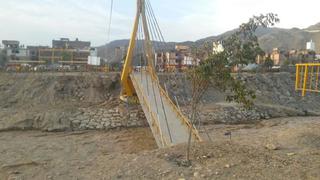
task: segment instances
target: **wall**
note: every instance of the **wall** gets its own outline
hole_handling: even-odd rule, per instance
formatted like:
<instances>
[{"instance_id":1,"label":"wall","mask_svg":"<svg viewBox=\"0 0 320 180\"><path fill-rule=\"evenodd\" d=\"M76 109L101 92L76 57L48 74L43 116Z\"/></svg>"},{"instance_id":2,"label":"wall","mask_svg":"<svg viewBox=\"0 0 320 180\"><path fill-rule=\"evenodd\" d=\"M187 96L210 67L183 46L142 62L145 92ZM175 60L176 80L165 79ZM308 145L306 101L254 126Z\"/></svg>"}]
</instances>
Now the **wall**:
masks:
<instances>
[{"instance_id":1,"label":"wall","mask_svg":"<svg viewBox=\"0 0 320 180\"><path fill-rule=\"evenodd\" d=\"M107 130L111 129L120 128L142 127L147 126L147 122L143 112L140 106L135 106L128 108L120 107L116 107L111 109L99 108L85 108L79 109L80 111L70 118L71 122L71 126L73 130L92 130L96 129L101 130Z\"/></svg>"}]
</instances>

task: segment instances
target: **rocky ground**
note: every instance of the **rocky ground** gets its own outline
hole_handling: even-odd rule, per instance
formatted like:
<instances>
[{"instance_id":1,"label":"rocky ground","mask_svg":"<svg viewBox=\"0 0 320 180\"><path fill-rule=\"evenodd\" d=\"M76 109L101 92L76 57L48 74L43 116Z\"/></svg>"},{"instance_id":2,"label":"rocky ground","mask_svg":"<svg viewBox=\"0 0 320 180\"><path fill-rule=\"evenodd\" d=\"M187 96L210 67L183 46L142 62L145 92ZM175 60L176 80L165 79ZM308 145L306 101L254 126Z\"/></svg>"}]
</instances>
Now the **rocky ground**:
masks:
<instances>
[{"instance_id":1,"label":"rocky ground","mask_svg":"<svg viewBox=\"0 0 320 180\"><path fill-rule=\"evenodd\" d=\"M244 74L243 79L251 89L256 90L258 96L255 107L249 111L243 110L237 105L224 102L224 94L212 88L208 92L201 108L200 116L201 122L200 131L206 142L194 145L192 156L192 166L185 166L185 146L181 145L167 149L158 150L151 134L140 106L121 103L118 98L120 90L119 74L54 73L15 74L0 73L0 180L5 179L67 179L183 179L319 179L320 165L320 118L314 115L319 115L320 100L318 94L309 94L306 98L301 98L300 94L294 91L294 78L292 74L285 73L265 74ZM187 103L190 90L187 86L187 80L180 77L178 81L171 81L178 77L162 77L171 96L176 96L186 115L189 113Z\"/></svg>"},{"instance_id":2,"label":"rocky ground","mask_svg":"<svg viewBox=\"0 0 320 180\"><path fill-rule=\"evenodd\" d=\"M320 118L309 118L293 118L268 120L254 125L216 125L204 126L212 139L199 144L194 144L192 148L192 166L185 166L185 146L182 145L166 149L157 150L156 145L148 128L138 128L119 130L114 130L106 132L89 131L50 133L31 131L24 132L18 131L0 132L0 179L24 179L40 180L47 179L51 180L58 179L70 180L79 179L188 179L312 179L320 179ZM202 130L202 137L208 137L203 129ZM225 136L225 132L231 132L232 136Z\"/></svg>"},{"instance_id":3,"label":"rocky ground","mask_svg":"<svg viewBox=\"0 0 320 180\"><path fill-rule=\"evenodd\" d=\"M147 124L140 106L127 105L120 102L119 97L120 88L119 79L119 74L55 73L0 73L0 131L17 130L39 130L52 132L53 131L99 130L108 130L118 128L145 127ZM200 116L202 123L207 124L211 124L222 123L227 124L250 123L272 118L319 115L320 98L315 94L310 94L306 97L302 98L299 93L294 91L294 78L292 74L286 73L276 73L272 74L243 74L243 81L247 83L249 88L255 90L258 97L255 102L255 106L251 111L244 110L236 104L226 103L224 99L225 95L217 90L211 88L206 95L201 109ZM189 115L188 103L190 95L190 90L187 79L182 74L173 76L159 75L163 82L165 82L170 95L177 98L186 115Z\"/></svg>"}]
</instances>

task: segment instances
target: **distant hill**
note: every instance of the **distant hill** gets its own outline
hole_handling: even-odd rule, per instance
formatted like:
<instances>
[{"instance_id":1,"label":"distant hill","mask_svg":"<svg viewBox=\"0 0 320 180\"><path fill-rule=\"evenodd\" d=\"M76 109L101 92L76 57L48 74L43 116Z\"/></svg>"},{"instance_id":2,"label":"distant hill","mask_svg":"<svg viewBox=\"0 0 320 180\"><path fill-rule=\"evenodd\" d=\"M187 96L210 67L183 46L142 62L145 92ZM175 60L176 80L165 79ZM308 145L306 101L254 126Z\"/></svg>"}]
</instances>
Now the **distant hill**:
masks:
<instances>
[{"instance_id":1,"label":"distant hill","mask_svg":"<svg viewBox=\"0 0 320 180\"><path fill-rule=\"evenodd\" d=\"M308 27L307 29L306 27L306 30L315 31L313 30L320 31L320 22L316 24Z\"/></svg>"},{"instance_id":2,"label":"distant hill","mask_svg":"<svg viewBox=\"0 0 320 180\"><path fill-rule=\"evenodd\" d=\"M259 38L260 45L264 51L269 52L274 48L279 48L283 50L298 49L306 49L306 43L312 39L316 44L316 51L320 54L320 23L316 24L311 26L305 29L294 28L290 29L274 28L261 28L257 30L257 35ZM179 44L191 46L199 46L206 42L212 42L222 40L231 35L235 30L231 30L220 35L208 37L194 42L189 41L185 42L170 42L165 45L166 49L169 50L174 49L175 44ZM117 47L127 47L129 43L129 40L118 40L110 43L104 46L98 47L98 52L100 56L108 59L111 61L120 61L114 58L114 49ZM159 49L160 43L157 42L155 43L156 49Z\"/></svg>"},{"instance_id":3,"label":"distant hill","mask_svg":"<svg viewBox=\"0 0 320 180\"><path fill-rule=\"evenodd\" d=\"M320 52L320 22L316 25L308 27L310 28L305 29L291 28L293 29L271 28L262 28L258 29L256 33L259 39L260 46L264 51L269 52L274 48L279 48L284 50L297 49L306 49L306 43L312 39L316 44L317 52ZM232 34L234 31L229 31L225 33L218 36L214 36L206 38L196 41L197 44L201 44L207 41L211 42L216 41L222 40Z\"/></svg>"},{"instance_id":4,"label":"distant hill","mask_svg":"<svg viewBox=\"0 0 320 180\"><path fill-rule=\"evenodd\" d=\"M110 43L103 46L98 47L98 55L103 58L108 60L110 62L116 62L121 61L120 59L116 59L115 54L115 49L118 47L123 47L127 48L129 44L129 39L125 39L123 40L118 40L110 42ZM154 46L156 50L163 50L167 51L169 50L173 50L175 46L178 43L172 42L167 43L153 42ZM138 43L137 47L142 47L141 43L142 42ZM190 43L192 43L191 41Z\"/></svg>"}]
</instances>

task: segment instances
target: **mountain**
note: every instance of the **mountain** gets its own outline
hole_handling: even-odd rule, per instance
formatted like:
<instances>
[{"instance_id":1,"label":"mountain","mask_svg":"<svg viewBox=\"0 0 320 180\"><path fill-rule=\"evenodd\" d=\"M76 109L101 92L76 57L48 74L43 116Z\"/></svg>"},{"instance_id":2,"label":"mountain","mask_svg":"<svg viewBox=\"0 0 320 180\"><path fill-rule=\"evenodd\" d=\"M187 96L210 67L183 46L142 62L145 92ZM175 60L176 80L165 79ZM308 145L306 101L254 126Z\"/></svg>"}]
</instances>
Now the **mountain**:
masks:
<instances>
[{"instance_id":1,"label":"mountain","mask_svg":"<svg viewBox=\"0 0 320 180\"><path fill-rule=\"evenodd\" d=\"M294 28L290 29L276 28L259 28L256 33L259 39L260 46L264 51L269 52L274 48L279 48L283 50L298 49L305 49L307 41L313 40L316 44L316 51L320 54L320 22L305 29ZM185 42L169 42L164 45L159 42L154 42L156 49L161 49L172 50L176 44L191 46L195 46L199 47L206 42L210 43L215 41L219 41L224 39L231 35L235 30L232 30L217 36L213 36L201 39L194 42L189 41ZM120 60L115 58L115 47L127 47L129 43L129 39L126 40L120 40L114 41L104 46L98 47L98 54L102 57L110 60L110 62L117 62Z\"/></svg>"},{"instance_id":2,"label":"mountain","mask_svg":"<svg viewBox=\"0 0 320 180\"><path fill-rule=\"evenodd\" d=\"M269 52L274 48L278 48L283 50L298 49L305 49L307 41L313 40L316 44L316 51L320 53L320 23L317 24L309 27L310 28L304 29L294 28L290 29L276 28L259 28L256 33L259 39L260 46L264 51ZM232 34L235 30L229 31L218 36L214 36L206 38L196 41L197 44L201 44L205 42L210 42L222 40Z\"/></svg>"},{"instance_id":3,"label":"mountain","mask_svg":"<svg viewBox=\"0 0 320 180\"><path fill-rule=\"evenodd\" d=\"M306 27L306 30L313 31L320 31L320 22L316 24L308 27L307 29Z\"/></svg>"},{"instance_id":4,"label":"mountain","mask_svg":"<svg viewBox=\"0 0 320 180\"><path fill-rule=\"evenodd\" d=\"M130 39L125 39L123 40L119 40L113 41L108 44L98 47L98 56L102 57L108 60L108 62L119 62L120 60L120 58L115 56L115 49L118 47L124 47L125 49L128 47ZM156 50L162 50L167 51L174 50L175 46L178 43L172 42L165 43L157 42L153 42L153 44ZM140 50L142 46L142 42L138 42L136 46L136 48L137 46ZM192 42L187 43L190 44L194 42ZM121 50L124 51L126 50ZM126 52L121 52L124 53Z\"/></svg>"}]
</instances>

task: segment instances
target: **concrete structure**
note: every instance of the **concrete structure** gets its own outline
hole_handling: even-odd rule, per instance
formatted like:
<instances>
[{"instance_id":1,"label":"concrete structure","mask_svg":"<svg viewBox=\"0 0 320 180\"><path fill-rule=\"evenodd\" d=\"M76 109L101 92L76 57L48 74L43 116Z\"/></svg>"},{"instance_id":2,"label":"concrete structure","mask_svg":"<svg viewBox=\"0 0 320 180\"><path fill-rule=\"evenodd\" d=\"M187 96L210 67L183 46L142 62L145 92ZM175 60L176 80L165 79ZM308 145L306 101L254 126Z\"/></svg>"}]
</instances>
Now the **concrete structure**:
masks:
<instances>
[{"instance_id":1,"label":"concrete structure","mask_svg":"<svg viewBox=\"0 0 320 180\"><path fill-rule=\"evenodd\" d=\"M86 64L90 65L95 66L100 66L101 64L101 58L96 56L89 56L88 59L88 63Z\"/></svg>"},{"instance_id":2,"label":"concrete structure","mask_svg":"<svg viewBox=\"0 0 320 180\"><path fill-rule=\"evenodd\" d=\"M191 48L188 46L180 45L176 45L175 48L176 51L183 54L190 54L191 52Z\"/></svg>"},{"instance_id":3,"label":"concrete structure","mask_svg":"<svg viewBox=\"0 0 320 180\"><path fill-rule=\"evenodd\" d=\"M90 51L90 53L88 57L88 65L99 66L101 65L101 59L102 58L98 57L98 52L97 48L91 48Z\"/></svg>"},{"instance_id":4,"label":"concrete structure","mask_svg":"<svg viewBox=\"0 0 320 180\"><path fill-rule=\"evenodd\" d=\"M165 59L164 64L165 62L164 66L167 67L172 67L172 66L174 67L178 64L176 58L177 60L176 52L166 52Z\"/></svg>"},{"instance_id":5,"label":"concrete structure","mask_svg":"<svg viewBox=\"0 0 320 180\"><path fill-rule=\"evenodd\" d=\"M194 58L189 56L185 56L182 62L182 65L187 66L192 66L197 65L197 63L194 59Z\"/></svg>"},{"instance_id":6,"label":"concrete structure","mask_svg":"<svg viewBox=\"0 0 320 180\"><path fill-rule=\"evenodd\" d=\"M19 65L28 64L50 64L54 65L61 64L87 64L89 60L93 61L95 65L99 64L100 66L101 62L97 54L97 49L90 48L90 42L80 41L77 38L75 41L71 41L65 38L61 38L60 40L52 40L52 48L45 46L27 46L27 48L21 46L19 41L10 40L6 40L2 41L4 49L9 60L9 64Z\"/></svg>"},{"instance_id":7,"label":"concrete structure","mask_svg":"<svg viewBox=\"0 0 320 180\"><path fill-rule=\"evenodd\" d=\"M19 48L20 42L15 40L3 40L2 43L4 45L4 49L15 49Z\"/></svg>"},{"instance_id":8,"label":"concrete structure","mask_svg":"<svg viewBox=\"0 0 320 180\"><path fill-rule=\"evenodd\" d=\"M81 64L83 65L88 63L90 59L90 62L98 62L97 51L97 49L93 48L90 47L91 43L89 42L83 41L79 41L77 38L75 41L71 41L67 38L62 38L59 40L53 40L52 43L52 48L38 48L38 58L40 61L44 61L50 64ZM98 63L94 63L95 65Z\"/></svg>"},{"instance_id":9,"label":"concrete structure","mask_svg":"<svg viewBox=\"0 0 320 180\"><path fill-rule=\"evenodd\" d=\"M27 46L27 49L29 53L29 57L31 61L38 61L39 59L39 51L42 49L47 49L50 47L48 46Z\"/></svg>"},{"instance_id":10,"label":"concrete structure","mask_svg":"<svg viewBox=\"0 0 320 180\"><path fill-rule=\"evenodd\" d=\"M116 47L115 50L115 54L114 58L116 58L111 61L115 62L121 62L125 56L126 52L126 47Z\"/></svg>"},{"instance_id":11,"label":"concrete structure","mask_svg":"<svg viewBox=\"0 0 320 180\"><path fill-rule=\"evenodd\" d=\"M67 38L62 38L59 40L53 40L52 43L52 48L59 49L78 49L85 50L83 49L89 50L91 45L91 43L87 41L79 41L77 38L75 41L71 41Z\"/></svg>"},{"instance_id":12,"label":"concrete structure","mask_svg":"<svg viewBox=\"0 0 320 180\"><path fill-rule=\"evenodd\" d=\"M23 46L20 46L20 42L19 41L11 40L4 40L2 41L4 48L4 49L6 52L6 54L9 59L9 61L14 60L14 61L19 60L29 60L29 53L28 49Z\"/></svg>"},{"instance_id":13,"label":"concrete structure","mask_svg":"<svg viewBox=\"0 0 320 180\"><path fill-rule=\"evenodd\" d=\"M88 58L90 55L90 50L67 49L59 49L53 48L50 48L46 49L40 49L39 52L39 60L41 61L45 61L50 64L61 64L59 63L66 64L87 64L88 60Z\"/></svg>"},{"instance_id":14,"label":"concrete structure","mask_svg":"<svg viewBox=\"0 0 320 180\"><path fill-rule=\"evenodd\" d=\"M155 56L155 63L158 69L159 68L168 71L173 71L177 69L185 69L199 64L199 60L192 57L191 54L191 48L187 46L177 45L173 51L161 53L156 53Z\"/></svg>"},{"instance_id":15,"label":"concrete structure","mask_svg":"<svg viewBox=\"0 0 320 180\"><path fill-rule=\"evenodd\" d=\"M274 48L271 54L270 53L270 58L273 60L274 66L280 66L283 60L285 60L285 57L278 48Z\"/></svg>"},{"instance_id":16,"label":"concrete structure","mask_svg":"<svg viewBox=\"0 0 320 180\"><path fill-rule=\"evenodd\" d=\"M312 39L310 42L307 42L306 47L307 50L312 51L316 51L316 45L314 41L313 43Z\"/></svg>"},{"instance_id":17,"label":"concrete structure","mask_svg":"<svg viewBox=\"0 0 320 180\"><path fill-rule=\"evenodd\" d=\"M221 42L220 41L218 42L213 42L213 53L214 55L220 53L224 51L224 48Z\"/></svg>"},{"instance_id":18,"label":"concrete structure","mask_svg":"<svg viewBox=\"0 0 320 180\"><path fill-rule=\"evenodd\" d=\"M267 54L263 56L259 55L256 57L256 64L262 64L266 61L264 60L269 56Z\"/></svg>"}]
</instances>

